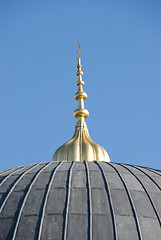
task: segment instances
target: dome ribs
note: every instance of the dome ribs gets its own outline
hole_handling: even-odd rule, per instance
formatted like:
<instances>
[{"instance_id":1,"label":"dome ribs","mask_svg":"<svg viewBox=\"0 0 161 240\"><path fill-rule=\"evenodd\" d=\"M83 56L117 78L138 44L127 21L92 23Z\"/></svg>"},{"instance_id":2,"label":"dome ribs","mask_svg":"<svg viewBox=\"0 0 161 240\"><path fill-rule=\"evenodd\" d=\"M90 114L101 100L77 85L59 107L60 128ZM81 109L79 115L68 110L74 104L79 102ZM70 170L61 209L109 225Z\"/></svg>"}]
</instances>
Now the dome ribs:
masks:
<instances>
[{"instance_id":1,"label":"dome ribs","mask_svg":"<svg viewBox=\"0 0 161 240\"><path fill-rule=\"evenodd\" d=\"M35 165L31 167L27 170L19 175L14 182L14 183L11 188L8 189L6 193L7 193L1 205L0 209L0 213L1 213L9 197L17 185L20 181L28 172L37 167L37 164L35 164Z\"/></svg>"},{"instance_id":2,"label":"dome ribs","mask_svg":"<svg viewBox=\"0 0 161 240\"><path fill-rule=\"evenodd\" d=\"M41 239L41 235L42 231L44 218L45 216L45 212L47 204L48 198L51 188L53 181L55 177L57 171L62 164L64 162L59 162L51 173L51 176L47 185L46 190L44 194L44 199L42 207L42 211L41 211L39 219L41 219L38 222L39 224L37 236L39 237L36 239L40 240Z\"/></svg>"},{"instance_id":3,"label":"dome ribs","mask_svg":"<svg viewBox=\"0 0 161 240\"><path fill-rule=\"evenodd\" d=\"M88 197L87 195L88 203L88 224L89 228L87 229L89 229L88 236L89 240L92 240L92 200L91 191L91 187L89 173L89 169L88 162L86 161L84 161L85 167L86 176L87 182L87 189Z\"/></svg>"},{"instance_id":4,"label":"dome ribs","mask_svg":"<svg viewBox=\"0 0 161 240\"><path fill-rule=\"evenodd\" d=\"M19 224L20 220L23 210L24 207L27 199L32 188L32 187L36 181L38 177L41 173L47 166L51 164L51 162L48 163L44 165L46 166L44 166L36 172L36 173L33 177L30 183L27 187L27 190L25 194L21 205L19 211L16 222L13 234L12 240L15 240L17 231Z\"/></svg>"},{"instance_id":5,"label":"dome ribs","mask_svg":"<svg viewBox=\"0 0 161 240\"><path fill-rule=\"evenodd\" d=\"M140 171L149 178L150 178L153 183L159 188L160 191L161 189L161 188L155 180L149 175L144 171L138 167L134 166L131 166L134 168ZM149 170L157 175L161 176L160 174L154 171L151 171L150 169L146 169Z\"/></svg>"},{"instance_id":6,"label":"dome ribs","mask_svg":"<svg viewBox=\"0 0 161 240\"><path fill-rule=\"evenodd\" d=\"M106 163L109 165L114 169L120 178L120 179L123 184L129 199L130 204L133 212L133 214L135 221L138 235L139 239L139 240L143 240L141 229L138 217L137 212L135 208L135 206L133 202L133 200L127 185L119 171L118 171L116 167L112 166L114 165L110 163Z\"/></svg>"},{"instance_id":7,"label":"dome ribs","mask_svg":"<svg viewBox=\"0 0 161 240\"><path fill-rule=\"evenodd\" d=\"M157 175L161 176L161 172L157 170L149 168L144 168L151 172L155 173ZM145 169L142 167L141 167L141 168Z\"/></svg>"},{"instance_id":8,"label":"dome ribs","mask_svg":"<svg viewBox=\"0 0 161 240\"><path fill-rule=\"evenodd\" d=\"M108 185L108 181L102 166L101 166L100 162L95 162L95 163L98 167L100 170L104 181L105 187L109 202L110 209L111 215L113 226L113 228L114 240L117 240L118 239L116 227L116 222L115 218L113 205L112 200L110 189Z\"/></svg>"},{"instance_id":9,"label":"dome ribs","mask_svg":"<svg viewBox=\"0 0 161 240\"><path fill-rule=\"evenodd\" d=\"M0 240L22 240L20 239L40 240L45 239L76 240L119 240L156 240L160 239L161 231L161 171L144 167L127 164L100 162L96 161L92 162L83 161L81 162L68 161L57 162L43 163L29 165L2 171L0 173L1 184L0 187L0 194L1 198L0 205L1 212L0 217Z\"/></svg>"},{"instance_id":10,"label":"dome ribs","mask_svg":"<svg viewBox=\"0 0 161 240\"><path fill-rule=\"evenodd\" d=\"M1 180L0 184L0 188L4 181L5 181L11 176L16 173L22 169L25 169L26 167L27 166L22 166L20 167L19 167L12 169L7 170L7 169L3 171L0 171L0 175L3 174L4 174L4 175Z\"/></svg>"},{"instance_id":11,"label":"dome ribs","mask_svg":"<svg viewBox=\"0 0 161 240\"><path fill-rule=\"evenodd\" d=\"M13 171L4 177L0 184L0 188L8 178L19 171L26 168L25 166L23 167L22 167L18 169Z\"/></svg>"},{"instance_id":12,"label":"dome ribs","mask_svg":"<svg viewBox=\"0 0 161 240\"><path fill-rule=\"evenodd\" d=\"M71 185L72 177L72 173L75 163L76 162L72 162L70 167L69 170L67 182L67 187L66 202L64 211L64 215L63 230L63 240L66 240L67 238L67 232L69 212L69 206L71 191Z\"/></svg>"},{"instance_id":13,"label":"dome ribs","mask_svg":"<svg viewBox=\"0 0 161 240\"><path fill-rule=\"evenodd\" d=\"M150 194L143 183L136 174L135 174L127 167L122 164L118 164L121 166L131 173L139 182L143 188L152 206L152 209L153 207L155 213L161 227L161 219L158 212L156 207L153 201L151 196L150 195ZM138 168L135 168L141 171L142 172L147 176L148 175ZM149 175L148 177L155 182Z\"/></svg>"},{"instance_id":14,"label":"dome ribs","mask_svg":"<svg viewBox=\"0 0 161 240\"><path fill-rule=\"evenodd\" d=\"M21 169L27 166L22 166L24 165L13 168L6 169L4 170L0 170L0 176L2 174L6 174L7 175L11 172L13 172ZM30 165L35 165L33 164L27 164Z\"/></svg>"}]
</instances>

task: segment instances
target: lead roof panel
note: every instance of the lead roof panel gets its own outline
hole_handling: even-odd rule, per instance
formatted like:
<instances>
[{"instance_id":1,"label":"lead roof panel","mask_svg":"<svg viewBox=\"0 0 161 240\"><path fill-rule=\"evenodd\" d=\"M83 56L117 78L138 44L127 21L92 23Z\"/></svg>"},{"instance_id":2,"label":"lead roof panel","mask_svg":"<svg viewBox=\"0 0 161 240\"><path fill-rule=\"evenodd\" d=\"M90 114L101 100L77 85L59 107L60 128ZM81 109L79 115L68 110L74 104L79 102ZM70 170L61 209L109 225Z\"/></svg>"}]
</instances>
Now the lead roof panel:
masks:
<instances>
[{"instance_id":1,"label":"lead roof panel","mask_svg":"<svg viewBox=\"0 0 161 240\"><path fill-rule=\"evenodd\" d=\"M79 240L84 239L107 239L112 240L117 239L128 240L139 239L140 236L147 240L158 240L161 235L161 192L160 187L161 179L161 175L160 171L136 166L131 166L124 164L97 162L50 162L52 163L33 164L12 169L1 171L0 176L1 181L0 186L0 221L1 225L0 232L0 239L12 239L14 235L16 239L37 239L39 235L43 239L71 239L75 239Z\"/></svg>"}]
</instances>

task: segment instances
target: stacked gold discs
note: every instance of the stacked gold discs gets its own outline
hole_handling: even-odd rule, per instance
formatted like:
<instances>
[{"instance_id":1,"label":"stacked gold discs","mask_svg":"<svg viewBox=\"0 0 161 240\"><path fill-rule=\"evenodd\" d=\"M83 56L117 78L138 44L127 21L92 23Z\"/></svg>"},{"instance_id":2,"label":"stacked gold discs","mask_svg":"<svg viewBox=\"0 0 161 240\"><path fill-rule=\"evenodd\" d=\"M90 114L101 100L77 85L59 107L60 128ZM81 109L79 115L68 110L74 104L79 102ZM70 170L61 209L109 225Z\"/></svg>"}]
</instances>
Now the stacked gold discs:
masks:
<instances>
[{"instance_id":1,"label":"stacked gold discs","mask_svg":"<svg viewBox=\"0 0 161 240\"><path fill-rule=\"evenodd\" d=\"M77 66L78 70L76 74L78 76L78 80L76 84L78 86L78 90L76 94L75 95L75 100L79 101L78 102L78 109L75 110L73 114L76 119L77 117L77 119L81 117L86 118L90 115L89 114L88 110L84 108L84 100L87 99L87 95L83 90L84 81L82 79L83 71L82 73L81 66L82 68L81 64L81 60L79 56L78 60L78 64Z\"/></svg>"}]
</instances>

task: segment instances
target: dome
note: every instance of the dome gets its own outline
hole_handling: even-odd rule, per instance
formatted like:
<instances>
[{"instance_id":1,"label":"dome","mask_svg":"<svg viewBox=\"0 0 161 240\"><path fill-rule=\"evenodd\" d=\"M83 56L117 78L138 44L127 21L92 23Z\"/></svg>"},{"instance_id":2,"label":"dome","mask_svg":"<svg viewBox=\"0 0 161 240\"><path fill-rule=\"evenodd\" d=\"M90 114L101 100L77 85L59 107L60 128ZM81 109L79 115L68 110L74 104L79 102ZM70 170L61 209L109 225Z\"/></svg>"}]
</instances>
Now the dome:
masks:
<instances>
[{"instance_id":1,"label":"dome","mask_svg":"<svg viewBox=\"0 0 161 240\"><path fill-rule=\"evenodd\" d=\"M71 161L72 162L63 161L61 162L54 162L33 164L5 170L0 172L0 240L9 239L21 240L27 239L31 240L40 239L44 240L48 239L57 240L61 239L96 240L113 240L117 239L122 240L135 240L139 239L146 240L160 240L161 232L161 171L148 168L123 164L103 162L93 162L83 161L79 162Z\"/></svg>"},{"instance_id":2,"label":"dome","mask_svg":"<svg viewBox=\"0 0 161 240\"><path fill-rule=\"evenodd\" d=\"M103 240L156 240L160 239L161 233L161 171L148 168L124 164L114 163L110 163L110 159L105 149L91 140L85 120L90 113L84 107L84 101L88 96L83 90L83 86L80 55L81 49L79 45L78 50L78 70L76 74L78 76L78 80L76 84L78 88L75 98L78 102L78 107L74 112L74 117L78 120L75 129L74 135L72 139L57 149L53 157L53 162L45 163L32 164L2 171L0 173L0 240Z\"/></svg>"}]
</instances>

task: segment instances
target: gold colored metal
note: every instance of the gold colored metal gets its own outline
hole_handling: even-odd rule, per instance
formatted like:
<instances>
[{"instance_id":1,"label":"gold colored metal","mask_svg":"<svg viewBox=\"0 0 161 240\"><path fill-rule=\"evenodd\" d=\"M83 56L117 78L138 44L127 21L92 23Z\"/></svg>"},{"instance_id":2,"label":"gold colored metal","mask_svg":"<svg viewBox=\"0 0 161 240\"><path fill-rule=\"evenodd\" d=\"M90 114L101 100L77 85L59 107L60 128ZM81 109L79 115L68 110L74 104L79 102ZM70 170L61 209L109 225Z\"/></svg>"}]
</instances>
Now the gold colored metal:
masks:
<instances>
[{"instance_id":1,"label":"gold colored metal","mask_svg":"<svg viewBox=\"0 0 161 240\"><path fill-rule=\"evenodd\" d=\"M83 87L84 83L82 80L82 77L83 73L81 69L82 65L81 64L80 53L81 55L81 50L80 46L78 46L78 50L77 54L78 64L77 66L78 70L76 74L78 76L78 80L76 84L78 86L78 90L77 93L76 93L74 98L78 101L78 109L75 110L73 114L75 118L83 117L86 118L89 116L89 113L87 109L84 109L84 100L87 99L87 94L83 91Z\"/></svg>"},{"instance_id":2,"label":"gold colored metal","mask_svg":"<svg viewBox=\"0 0 161 240\"><path fill-rule=\"evenodd\" d=\"M89 114L88 110L84 108L84 100L87 99L87 94L83 91L83 87L84 83L82 79L83 71L82 73L81 66L81 48L78 42L78 49L77 54L78 64L77 66L78 70L76 74L78 76L78 80L76 84L78 86L78 90L76 94L75 93L75 98L78 102L78 109L75 110L73 114L76 119L78 119L77 123L75 127L75 131L73 136L72 139L67 142L58 148L54 154L53 159L51 160L56 161L85 161L83 160L90 161L103 161L110 162L110 158L105 149L91 140L85 120L89 115Z\"/></svg>"}]
</instances>

